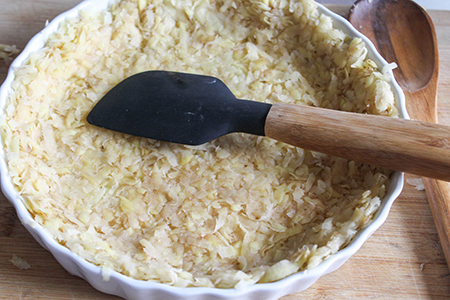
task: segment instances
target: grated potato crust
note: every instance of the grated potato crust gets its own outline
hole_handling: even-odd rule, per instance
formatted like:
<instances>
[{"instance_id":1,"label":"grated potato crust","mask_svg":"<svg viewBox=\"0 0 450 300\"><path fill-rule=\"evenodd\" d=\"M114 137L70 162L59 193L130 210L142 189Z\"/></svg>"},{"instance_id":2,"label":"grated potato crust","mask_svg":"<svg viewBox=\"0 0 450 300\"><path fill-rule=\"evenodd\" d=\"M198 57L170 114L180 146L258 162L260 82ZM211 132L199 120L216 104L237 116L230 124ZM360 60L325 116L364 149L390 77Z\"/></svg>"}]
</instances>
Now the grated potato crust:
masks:
<instances>
[{"instance_id":1,"label":"grated potato crust","mask_svg":"<svg viewBox=\"0 0 450 300\"><path fill-rule=\"evenodd\" d=\"M387 189L390 171L290 146L268 138L236 133L225 136L201 146L184 146L131 136L97 128L86 123L87 114L105 93L126 77L145 70L166 70L211 75L222 79L238 98L269 102L285 102L396 117L398 113L388 79L366 55L367 50L362 40L351 38L334 28L329 17L319 14L315 2L308 0L164 0L114 1L106 12L83 10L78 17L65 21L48 40L44 48L30 55L26 63L18 69L1 122L7 161L11 177L26 206L37 222L50 231L57 241L77 254L107 271L114 270L136 279L156 281L176 286L200 286L226 288L241 288L249 284L276 281L300 270L311 269L349 243L358 231L369 223Z\"/></svg>"}]
</instances>

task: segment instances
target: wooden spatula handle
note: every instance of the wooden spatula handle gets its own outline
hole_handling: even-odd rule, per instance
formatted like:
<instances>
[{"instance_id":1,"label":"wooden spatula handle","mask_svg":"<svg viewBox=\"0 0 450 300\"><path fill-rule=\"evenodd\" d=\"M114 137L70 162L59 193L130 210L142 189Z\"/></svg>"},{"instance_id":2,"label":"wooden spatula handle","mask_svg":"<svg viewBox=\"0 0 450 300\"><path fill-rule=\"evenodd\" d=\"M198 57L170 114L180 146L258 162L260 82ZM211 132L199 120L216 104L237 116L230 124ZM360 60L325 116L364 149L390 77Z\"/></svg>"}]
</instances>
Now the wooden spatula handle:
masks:
<instances>
[{"instance_id":1,"label":"wooden spatula handle","mask_svg":"<svg viewBox=\"0 0 450 300\"><path fill-rule=\"evenodd\" d=\"M286 143L307 149L358 161L385 168L450 181L450 127L438 124L378 116L345 112L313 107L287 104L274 104L267 117L265 127L265 135Z\"/></svg>"}]
</instances>

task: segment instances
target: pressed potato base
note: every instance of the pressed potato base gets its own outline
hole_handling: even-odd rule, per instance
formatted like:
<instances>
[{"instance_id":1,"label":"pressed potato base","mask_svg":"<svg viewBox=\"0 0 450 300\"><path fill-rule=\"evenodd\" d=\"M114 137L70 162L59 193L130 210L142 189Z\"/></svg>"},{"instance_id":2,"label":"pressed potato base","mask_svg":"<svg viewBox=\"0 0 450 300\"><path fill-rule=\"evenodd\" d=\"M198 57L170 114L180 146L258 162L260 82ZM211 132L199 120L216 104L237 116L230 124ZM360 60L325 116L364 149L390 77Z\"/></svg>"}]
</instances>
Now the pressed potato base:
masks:
<instances>
[{"instance_id":1,"label":"pressed potato base","mask_svg":"<svg viewBox=\"0 0 450 300\"><path fill-rule=\"evenodd\" d=\"M18 69L2 121L2 134L10 174L29 211L60 243L87 260L102 267L106 278L111 269L137 279L156 281L176 286L210 286L228 288L278 280L298 271L312 268L349 243L358 231L369 223L377 209L389 183L389 171L297 148L266 138L240 134L231 134L197 147L178 145L130 136L93 127L86 122L86 115L105 93L124 78L141 71L158 69L212 75L224 81L237 97L271 103L283 102L397 117L397 112L388 79L366 55L366 47L360 39L352 39L333 27L330 18L320 15L313 1L128 1L114 1L106 12L82 11L79 17L65 21L42 49L33 53L25 64Z\"/></svg>"}]
</instances>

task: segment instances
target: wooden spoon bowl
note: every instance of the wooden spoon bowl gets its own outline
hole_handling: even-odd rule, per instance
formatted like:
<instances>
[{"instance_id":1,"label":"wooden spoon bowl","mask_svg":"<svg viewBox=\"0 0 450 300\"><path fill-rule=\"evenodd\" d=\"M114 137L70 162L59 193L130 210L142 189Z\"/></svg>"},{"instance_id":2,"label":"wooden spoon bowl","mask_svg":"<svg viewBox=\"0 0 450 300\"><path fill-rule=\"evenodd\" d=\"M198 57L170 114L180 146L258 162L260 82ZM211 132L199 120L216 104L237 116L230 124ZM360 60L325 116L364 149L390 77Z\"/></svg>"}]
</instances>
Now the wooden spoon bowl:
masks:
<instances>
[{"instance_id":1,"label":"wooden spoon bowl","mask_svg":"<svg viewBox=\"0 0 450 300\"><path fill-rule=\"evenodd\" d=\"M353 5L349 18L351 23L360 31L372 40L378 50L387 61L397 63L398 67L394 72L397 81L405 92L414 93L427 86L432 80L437 79L438 69L438 55L436 39L434 32L434 28L430 18L423 9L414 2L409 0L390 1L382 0L359 0Z\"/></svg>"}]
</instances>

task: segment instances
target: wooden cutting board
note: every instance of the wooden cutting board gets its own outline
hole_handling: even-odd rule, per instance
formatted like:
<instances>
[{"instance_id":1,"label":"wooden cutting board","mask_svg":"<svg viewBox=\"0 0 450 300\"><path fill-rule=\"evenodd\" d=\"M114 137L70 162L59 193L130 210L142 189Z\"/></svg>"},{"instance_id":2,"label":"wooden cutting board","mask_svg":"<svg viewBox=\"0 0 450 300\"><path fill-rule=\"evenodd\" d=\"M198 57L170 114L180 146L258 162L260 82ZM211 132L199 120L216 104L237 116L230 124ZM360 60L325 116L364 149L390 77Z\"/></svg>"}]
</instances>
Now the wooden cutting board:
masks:
<instances>
[{"instance_id":1,"label":"wooden cutting board","mask_svg":"<svg viewBox=\"0 0 450 300\"><path fill-rule=\"evenodd\" d=\"M450 273L447 267L434 225L425 192L407 183L404 190L394 204L386 222L345 265L336 271L323 277L305 292L282 297L283 300L312 299L450 299ZM18 221L14 210L4 196L0 193L0 299L120 299L98 292L82 279L70 275L59 265L49 252L40 247ZM81 0L0 0L0 44L13 44L22 49L30 38L43 28L46 20L50 20L60 13L76 5ZM450 124L450 11L429 11L437 30L440 54L439 103L439 123ZM31 269L21 270L14 266L10 261L14 255L21 257L31 265ZM349 7L333 5L331 9L343 15L347 14ZM7 70L4 64L0 62L0 84L5 79ZM407 175L406 181L419 177Z\"/></svg>"}]
</instances>

